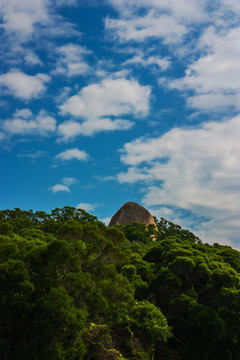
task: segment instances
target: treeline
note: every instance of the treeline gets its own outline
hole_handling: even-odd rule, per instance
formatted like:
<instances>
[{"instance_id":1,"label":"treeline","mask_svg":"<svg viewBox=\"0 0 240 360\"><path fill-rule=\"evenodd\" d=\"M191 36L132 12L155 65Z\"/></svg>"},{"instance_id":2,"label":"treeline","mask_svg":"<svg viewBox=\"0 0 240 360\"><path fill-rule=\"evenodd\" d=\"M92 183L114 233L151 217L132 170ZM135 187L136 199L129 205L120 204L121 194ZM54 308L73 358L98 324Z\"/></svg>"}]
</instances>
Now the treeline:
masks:
<instances>
[{"instance_id":1,"label":"treeline","mask_svg":"<svg viewBox=\"0 0 240 360\"><path fill-rule=\"evenodd\" d=\"M56 208L49 214L42 211L33 212L17 209L0 211L0 358L6 360L89 360L93 359L150 360L208 360L240 360L240 253L228 246L203 244L194 234L164 219L156 220L158 231L151 227L147 230L143 224L134 222L127 225L108 228L95 217L82 210L71 207Z\"/></svg>"}]
</instances>

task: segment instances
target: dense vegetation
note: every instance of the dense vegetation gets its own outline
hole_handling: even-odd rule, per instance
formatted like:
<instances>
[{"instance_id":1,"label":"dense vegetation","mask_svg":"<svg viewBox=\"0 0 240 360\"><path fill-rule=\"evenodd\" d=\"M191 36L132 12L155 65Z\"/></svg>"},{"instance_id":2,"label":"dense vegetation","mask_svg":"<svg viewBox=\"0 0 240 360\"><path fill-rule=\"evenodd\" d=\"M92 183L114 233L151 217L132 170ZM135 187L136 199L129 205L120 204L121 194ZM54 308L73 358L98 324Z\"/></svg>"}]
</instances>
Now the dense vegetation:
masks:
<instances>
[{"instance_id":1,"label":"dense vegetation","mask_svg":"<svg viewBox=\"0 0 240 360\"><path fill-rule=\"evenodd\" d=\"M17 209L0 211L0 358L6 360L47 360L134 359L197 360L211 359L223 360L240 360L240 253L227 246L204 244L190 232L164 219L157 221L158 232L152 227L147 231L142 223L131 223L127 225L108 228L95 217L80 209L65 207L61 209L55 209L50 214L40 211L34 212Z\"/></svg>"}]
</instances>

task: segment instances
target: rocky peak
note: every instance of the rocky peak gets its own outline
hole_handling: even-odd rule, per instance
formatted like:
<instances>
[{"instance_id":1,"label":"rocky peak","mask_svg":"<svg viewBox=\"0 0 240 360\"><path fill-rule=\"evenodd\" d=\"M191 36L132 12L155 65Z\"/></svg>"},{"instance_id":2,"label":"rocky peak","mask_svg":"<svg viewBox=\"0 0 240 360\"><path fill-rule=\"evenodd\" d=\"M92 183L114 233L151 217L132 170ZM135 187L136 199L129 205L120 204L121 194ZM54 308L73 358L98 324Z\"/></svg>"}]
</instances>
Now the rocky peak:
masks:
<instances>
[{"instance_id":1,"label":"rocky peak","mask_svg":"<svg viewBox=\"0 0 240 360\"><path fill-rule=\"evenodd\" d=\"M153 217L147 209L146 209L142 206L134 202L127 202L113 215L109 224L109 228L110 226L121 225L127 225L128 223L136 221L137 222L143 223L148 227L150 224L154 224L156 227Z\"/></svg>"}]
</instances>

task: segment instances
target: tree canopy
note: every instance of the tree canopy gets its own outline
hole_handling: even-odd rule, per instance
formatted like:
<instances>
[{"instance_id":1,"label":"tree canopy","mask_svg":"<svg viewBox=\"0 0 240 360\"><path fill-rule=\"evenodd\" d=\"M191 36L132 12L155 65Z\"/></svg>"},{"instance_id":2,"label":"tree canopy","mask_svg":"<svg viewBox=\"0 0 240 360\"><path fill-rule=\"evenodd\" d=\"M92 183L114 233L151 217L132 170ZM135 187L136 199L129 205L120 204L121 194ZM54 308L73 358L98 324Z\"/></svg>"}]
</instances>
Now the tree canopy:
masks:
<instances>
[{"instance_id":1,"label":"tree canopy","mask_svg":"<svg viewBox=\"0 0 240 360\"><path fill-rule=\"evenodd\" d=\"M107 227L95 217L82 210L67 206L61 209L57 208L49 214L42 211L28 211L17 209L0 211L0 358L6 360L33 359L59 360L122 359L211 360L240 359L240 253L228 246L203 244L194 234L164 219L156 220L158 230L148 229L143 224L134 222L125 226Z\"/></svg>"}]
</instances>

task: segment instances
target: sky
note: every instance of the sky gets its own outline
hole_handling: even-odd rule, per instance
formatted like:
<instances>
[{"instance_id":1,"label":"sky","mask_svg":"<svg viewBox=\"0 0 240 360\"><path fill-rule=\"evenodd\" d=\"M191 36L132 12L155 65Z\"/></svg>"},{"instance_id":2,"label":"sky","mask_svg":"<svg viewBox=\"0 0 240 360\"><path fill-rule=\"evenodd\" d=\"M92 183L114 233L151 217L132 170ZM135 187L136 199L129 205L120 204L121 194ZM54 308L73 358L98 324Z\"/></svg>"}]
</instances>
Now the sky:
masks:
<instances>
[{"instance_id":1,"label":"sky","mask_svg":"<svg viewBox=\"0 0 240 360\"><path fill-rule=\"evenodd\" d=\"M0 176L0 209L16 208L49 211L57 207L70 206L82 208L107 223L115 212L127 201L134 201L145 207L159 219L163 217L192 231L205 242L225 244L240 249L240 30L240 0L29 0L0 0L0 94L0 131L1 153Z\"/></svg>"}]
</instances>

